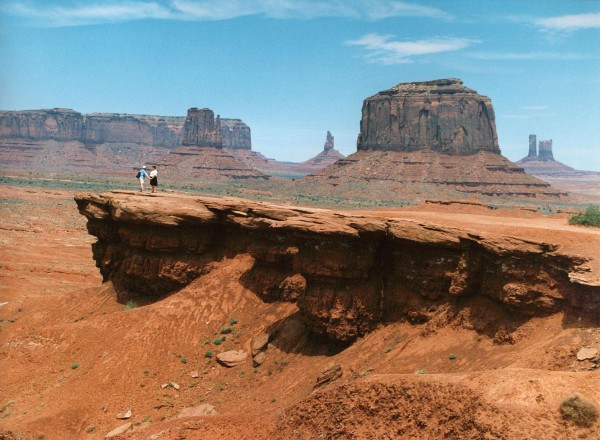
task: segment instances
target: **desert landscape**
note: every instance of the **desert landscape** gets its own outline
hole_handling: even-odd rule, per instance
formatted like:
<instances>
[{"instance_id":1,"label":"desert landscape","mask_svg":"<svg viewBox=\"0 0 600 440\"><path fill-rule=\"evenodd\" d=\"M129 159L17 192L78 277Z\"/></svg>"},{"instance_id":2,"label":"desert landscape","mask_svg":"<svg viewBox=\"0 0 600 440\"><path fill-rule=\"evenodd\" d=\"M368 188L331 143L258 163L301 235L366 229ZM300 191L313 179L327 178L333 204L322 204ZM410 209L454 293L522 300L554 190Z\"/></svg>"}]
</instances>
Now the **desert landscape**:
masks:
<instances>
[{"instance_id":1,"label":"desert landscape","mask_svg":"<svg viewBox=\"0 0 600 440\"><path fill-rule=\"evenodd\" d=\"M591 2L480 2L328 1L209 2L202 0L111 1L15 0L0 7L4 43L0 49L7 66L0 96L0 343L0 440L106 439L306 439L600 440L600 165L597 154L598 87L593 62L599 56L593 35L600 27L600 16Z\"/></svg>"}]
</instances>

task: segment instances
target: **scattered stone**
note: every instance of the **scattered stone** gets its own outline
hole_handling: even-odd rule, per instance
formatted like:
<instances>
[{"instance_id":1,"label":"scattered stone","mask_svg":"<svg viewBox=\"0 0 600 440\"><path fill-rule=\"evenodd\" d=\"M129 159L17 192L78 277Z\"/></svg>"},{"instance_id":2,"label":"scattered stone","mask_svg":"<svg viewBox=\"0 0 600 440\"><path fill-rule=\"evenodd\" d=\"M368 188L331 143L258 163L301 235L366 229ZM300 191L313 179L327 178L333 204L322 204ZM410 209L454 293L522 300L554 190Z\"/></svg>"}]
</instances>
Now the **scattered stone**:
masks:
<instances>
[{"instance_id":1,"label":"scattered stone","mask_svg":"<svg viewBox=\"0 0 600 440\"><path fill-rule=\"evenodd\" d=\"M177 416L177 418L190 417L208 416L213 415L217 415L218 413L214 406L207 403L203 403L194 407L185 408L181 410L181 411Z\"/></svg>"},{"instance_id":2,"label":"scattered stone","mask_svg":"<svg viewBox=\"0 0 600 440\"><path fill-rule=\"evenodd\" d=\"M343 373L341 365L337 364L333 364L326 367L317 378L314 388L318 388L325 385L330 383L340 378Z\"/></svg>"},{"instance_id":3,"label":"scattered stone","mask_svg":"<svg viewBox=\"0 0 600 440\"><path fill-rule=\"evenodd\" d=\"M253 366L256 367L260 366L261 365L265 362L266 358L266 353L263 351L262 351L257 354L257 355L253 357Z\"/></svg>"},{"instance_id":4,"label":"scattered stone","mask_svg":"<svg viewBox=\"0 0 600 440\"><path fill-rule=\"evenodd\" d=\"M270 338L270 334L266 333L263 333L257 336L258 337L253 338L251 347L252 349L252 356L256 356L259 352L266 350Z\"/></svg>"},{"instance_id":5,"label":"scattered stone","mask_svg":"<svg viewBox=\"0 0 600 440\"><path fill-rule=\"evenodd\" d=\"M161 385L161 389L162 388L172 387L177 390L181 389L180 388L179 384L170 381L166 383L164 383Z\"/></svg>"},{"instance_id":6,"label":"scattered stone","mask_svg":"<svg viewBox=\"0 0 600 440\"><path fill-rule=\"evenodd\" d=\"M196 371L192 371L191 373L191 377L193 378L197 378L199 377L199 373L196 369Z\"/></svg>"},{"instance_id":7,"label":"scattered stone","mask_svg":"<svg viewBox=\"0 0 600 440\"><path fill-rule=\"evenodd\" d=\"M589 347L585 347L581 349L580 349L577 354L577 359L578 361L589 360L594 359L598 354L598 349L593 348Z\"/></svg>"},{"instance_id":8,"label":"scattered stone","mask_svg":"<svg viewBox=\"0 0 600 440\"><path fill-rule=\"evenodd\" d=\"M111 438L122 434L126 432L131 429L133 425L130 421L129 423L124 424L114 429L107 434L106 434L105 438Z\"/></svg>"},{"instance_id":9,"label":"scattered stone","mask_svg":"<svg viewBox=\"0 0 600 440\"><path fill-rule=\"evenodd\" d=\"M227 367L233 367L240 364L244 363L248 357L246 352L243 350L232 350L227 352L219 353L216 357L217 361L223 365Z\"/></svg>"},{"instance_id":10,"label":"scattered stone","mask_svg":"<svg viewBox=\"0 0 600 440\"><path fill-rule=\"evenodd\" d=\"M127 419L131 418L132 414L132 413L131 409L129 409L125 411L117 414L116 418L119 419Z\"/></svg>"}]
</instances>

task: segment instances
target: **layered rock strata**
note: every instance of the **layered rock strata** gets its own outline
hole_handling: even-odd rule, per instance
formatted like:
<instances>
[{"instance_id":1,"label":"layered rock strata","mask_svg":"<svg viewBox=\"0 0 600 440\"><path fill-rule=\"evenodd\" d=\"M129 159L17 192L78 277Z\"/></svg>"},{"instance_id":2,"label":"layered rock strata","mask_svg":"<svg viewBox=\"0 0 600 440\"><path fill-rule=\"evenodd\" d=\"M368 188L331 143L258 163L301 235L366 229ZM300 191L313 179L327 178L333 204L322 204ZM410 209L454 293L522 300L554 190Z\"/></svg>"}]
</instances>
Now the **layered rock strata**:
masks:
<instances>
[{"instance_id":1,"label":"layered rock strata","mask_svg":"<svg viewBox=\"0 0 600 440\"><path fill-rule=\"evenodd\" d=\"M517 315L530 316L549 314L561 311L600 322L600 277L587 267L585 258L562 254L557 245L488 232L460 230L425 222L267 204L237 199L181 196L148 197L131 192L114 191L102 195L78 194L75 198L79 211L88 219L87 230L99 240L92 246L94 259L105 281L111 281L122 301L132 294L160 296L184 287L211 269L211 263L243 253L252 255L255 265L239 278L243 285L268 301L296 301L303 321L314 332L336 341L348 341L366 333L382 322L404 319L425 323L435 309L448 306L457 312L465 301L478 299Z\"/></svg>"},{"instance_id":2,"label":"layered rock strata","mask_svg":"<svg viewBox=\"0 0 600 440\"><path fill-rule=\"evenodd\" d=\"M401 83L390 89L381 92L364 100L357 146L357 150L409 151L428 149L449 154L471 154L482 150L500 154L496 130L494 110L490 99L464 86L460 79L444 79L424 82Z\"/></svg>"},{"instance_id":3,"label":"layered rock strata","mask_svg":"<svg viewBox=\"0 0 600 440\"><path fill-rule=\"evenodd\" d=\"M205 108L200 109L191 107L188 111L184 126L184 136L182 142L182 146L212 147L221 149L223 145L221 131L220 115L215 118L213 110Z\"/></svg>"},{"instance_id":4,"label":"layered rock strata","mask_svg":"<svg viewBox=\"0 0 600 440\"><path fill-rule=\"evenodd\" d=\"M394 195L398 201L421 200L432 198L462 198L532 200L568 200L568 194L555 189L549 184L535 177L526 174L524 170L499 154L483 151L470 155L467 161L464 156L443 154L429 150L407 152L385 151L359 151L307 176L305 180L310 183L318 183L331 186L333 192L347 185L380 185L384 191Z\"/></svg>"},{"instance_id":5,"label":"layered rock strata","mask_svg":"<svg viewBox=\"0 0 600 440\"><path fill-rule=\"evenodd\" d=\"M234 149L251 150L252 143L251 142L251 131L249 126L244 123L241 119L231 119L221 118L221 135L224 149Z\"/></svg>"},{"instance_id":6,"label":"layered rock strata","mask_svg":"<svg viewBox=\"0 0 600 440\"><path fill-rule=\"evenodd\" d=\"M0 139L26 139L31 141L53 140L58 141L76 141L86 144L120 143L139 144L158 147L173 148L183 144L185 117L144 115L109 113L99 113L83 114L70 109L55 109L46 110L14 111L0 111ZM225 119L221 120L221 135L223 148L251 149L251 129L240 119Z\"/></svg>"}]
</instances>

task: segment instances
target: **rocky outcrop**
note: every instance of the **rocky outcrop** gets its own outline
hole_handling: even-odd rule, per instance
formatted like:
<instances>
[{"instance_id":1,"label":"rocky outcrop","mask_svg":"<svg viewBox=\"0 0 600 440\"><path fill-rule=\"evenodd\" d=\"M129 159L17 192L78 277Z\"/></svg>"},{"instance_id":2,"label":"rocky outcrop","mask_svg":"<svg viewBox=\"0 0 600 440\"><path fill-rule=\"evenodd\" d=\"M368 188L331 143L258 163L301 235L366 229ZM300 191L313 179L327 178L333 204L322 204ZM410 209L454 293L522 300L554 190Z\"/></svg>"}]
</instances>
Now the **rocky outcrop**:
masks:
<instances>
[{"instance_id":1,"label":"rocky outcrop","mask_svg":"<svg viewBox=\"0 0 600 440\"><path fill-rule=\"evenodd\" d=\"M236 149L251 150L251 132L250 127L245 124L241 119L231 119L221 118L221 135L223 143L223 148L228 149Z\"/></svg>"},{"instance_id":2,"label":"rocky outcrop","mask_svg":"<svg viewBox=\"0 0 600 440\"><path fill-rule=\"evenodd\" d=\"M132 293L160 296L183 287L211 269L211 263L240 254L251 254L255 264L239 278L244 286L268 301L296 301L303 321L311 331L337 341L349 341L370 331L380 323L403 319L419 322L427 321L434 310L448 306L457 312L464 302L476 298L516 315L533 316L562 311L600 323L600 277L586 266L585 258L562 254L556 244L513 237L498 233L455 229L433 223L268 204L237 199L163 195L150 197L123 191L115 191L101 195L81 193L75 197L79 211L88 218L87 229L98 241L92 245L93 256L105 281L111 281L123 301Z\"/></svg>"},{"instance_id":3,"label":"rocky outcrop","mask_svg":"<svg viewBox=\"0 0 600 440\"><path fill-rule=\"evenodd\" d=\"M357 151L370 150L397 151L405 152L426 149L445 153L462 155L485 151L500 153L496 131L494 110L490 99L464 86L460 79L443 79L434 81L403 83L368 98L363 103L361 124L357 145Z\"/></svg>"},{"instance_id":4,"label":"rocky outcrop","mask_svg":"<svg viewBox=\"0 0 600 440\"><path fill-rule=\"evenodd\" d=\"M85 115L69 109L52 109L50 110L41 110L6 112L0 113L0 138L24 138L32 140L78 141L87 144L118 143L133 143L163 147L172 147L180 145L184 118L179 117L100 113Z\"/></svg>"},{"instance_id":5,"label":"rocky outcrop","mask_svg":"<svg viewBox=\"0 0 600 440\"><path fill-rule=\"evenodd\" d=\"M56 108L47 110L15 111L0 112L0 139L26 139L32 141L54 140L59 141L77 141L89 146L107 143L136 144L168 148L174 148L183 144L185 117L105 113L82 114L73 110ZM222 119L220 128L223 147L233 149L251 149L251 130L241 119ZM215 144L217 136L213 134L210 143ZM202 139L194 139L190 138L191 143ZM199 114L206 109L196 110Z\"/></svg>"},{"instance_id":6,"label":"rocky outcrop","mask_svg":"<svg viewBox=\"0 0 600 440\"><path fill-rule=\"evenodd\" d=\"M326 140L324 146L324 151L326 151L330 150L334 148L334 138L330 131L329 130L327 131Z\"/></svg>"},{"instance_id":7,"label":"rocky outcrop","mask_svg":"<svg viewBox=\"0 0 600 440\"><path fill-rule=\"evenodd\" d=\"M82 114L69 109L64 109L56 108L49 110L15 111L10 111L0 112L0 138L16 138L39 139L68 140L75 140L82 141L85 136L85 120Z\"/></svg>"},{"instance_id":8,"label":"rocky outcrop","mask_svg":"<svg viewBox=\"0 0 600 440\"><path fill-rule=\"evenodd\" d=\"M184 126L184 135L182 145L187 146L208 147L212 147L221 149L223 145L221 134L221 130L220 115L215 118L212 110L205 108L200 109L191 107L188 111Z\"/></svg>"}]
</instances>

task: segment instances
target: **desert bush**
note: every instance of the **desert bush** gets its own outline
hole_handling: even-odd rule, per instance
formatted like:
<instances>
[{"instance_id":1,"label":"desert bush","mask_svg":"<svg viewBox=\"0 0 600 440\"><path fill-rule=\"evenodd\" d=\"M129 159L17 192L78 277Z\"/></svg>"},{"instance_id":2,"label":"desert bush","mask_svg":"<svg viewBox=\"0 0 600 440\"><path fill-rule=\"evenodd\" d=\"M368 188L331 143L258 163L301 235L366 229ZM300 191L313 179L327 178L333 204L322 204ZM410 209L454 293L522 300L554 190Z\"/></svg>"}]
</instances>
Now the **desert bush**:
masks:
<instances>
[{"instance_id":1,"label":"desert bush","mask_svg":"<svg viewBox=\"0 0 600 440\"><path fill-rule=\"evenodd\" d=\"M215 340L214 338L213 344L215 345L219 345L224 341L220 338L216 338Z\"/></svg>"},{"instance_id":2,"label":"desert bush","mask_svg":"<svg viewBox=\"0 0 600 440\"><path fill-rule=\"evenodd\" d=\"M138 303L133 300L129 300L126 304L125 303L124 310L128 310L133 309L138 307Z\"/></svg>"},{"instance_id":3,"label":"desert bush","mask_svg":"<svg viewBox=\"0 0 600 440\"><path fill-rule=\"evenodd\" d=\"M229 334L233 332L234 328L232 327L223 327L221 330L221 334Z\"/></svg>"},{"instance_id":4,"label":"desert bush","mask_svg":"<svg viewBox=\"0 0 600 440\"><path fill-rule=\"evenodd\" d=\"M577 426L589 427L593 425L599 416L598 408L591 402L582 398L577 394L573 394L566 397L561 403L560 408L563 418L573 421Z\"/></svg>"},{"instance_id":5,"label":"desert bush","mask_svg":"<svg viewBox=\"0 0 600 440\"><path fill-rule=\"evenodd\" d=\"M213 356L213 352L211 351L206 351L205 353L205 357L208 358L212 358Z\"/></svg>"},{"instance_id":6,"label":"desert bush","mask_svg":"<svg viewBox=\"0 0 600 440\"><path fill-rule=\"evenodd\" d=\"M573 215L569 219L569 224L581 225L590 226L600 227L600 206L590 206L585 210Z\"/></svg>"}]
</instances>

